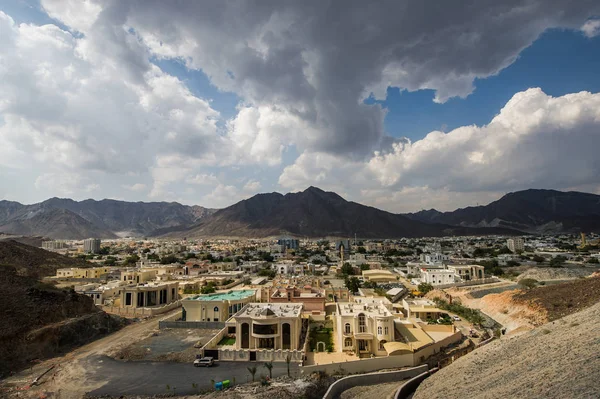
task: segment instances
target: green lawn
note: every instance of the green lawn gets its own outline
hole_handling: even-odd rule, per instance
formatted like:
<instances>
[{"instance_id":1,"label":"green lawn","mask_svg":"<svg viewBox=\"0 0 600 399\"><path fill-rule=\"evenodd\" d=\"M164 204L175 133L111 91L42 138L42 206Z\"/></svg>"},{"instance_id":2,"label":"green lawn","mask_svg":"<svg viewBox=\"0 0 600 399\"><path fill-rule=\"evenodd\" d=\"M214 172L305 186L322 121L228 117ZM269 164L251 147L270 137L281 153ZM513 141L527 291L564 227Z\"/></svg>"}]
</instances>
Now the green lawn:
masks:
<instances>
[{"instance_id":1,"label":"green lawn","mask_svg":"<svg viewBox=\"0 0 600 399\"><path fill-rule=\"evenodd\" d=\"M235 338L231 337L223 337L219 343L217 344L220 345L234 345L236 341Z\"/></svg>"}]
</instances>

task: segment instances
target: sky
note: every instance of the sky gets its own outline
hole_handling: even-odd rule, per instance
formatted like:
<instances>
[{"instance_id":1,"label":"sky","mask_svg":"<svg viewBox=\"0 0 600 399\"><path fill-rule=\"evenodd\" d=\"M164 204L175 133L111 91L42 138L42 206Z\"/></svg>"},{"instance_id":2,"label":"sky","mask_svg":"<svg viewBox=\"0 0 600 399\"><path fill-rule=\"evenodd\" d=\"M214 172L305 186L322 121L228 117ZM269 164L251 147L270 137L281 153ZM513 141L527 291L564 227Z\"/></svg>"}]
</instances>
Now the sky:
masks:
<instances>
[{"instance_id":1,"label":"sky","mask_svg":"<svg viewBox=\"0 0 600 399\"><path fill-rule=\"evenodd\" d=\"M344 198L394 212L409 212L433 208L443 211L490 202L507 193L532 187L600 193L600 2L588 0L426 1L381 1L376 3L348 0L310 1L272 0L238 1L84 0L0 0L0 198L32 204L53 197L163 201L222 208L261 192L295 192L314 186L339 193Z\"/></svg>"}]
</instances>

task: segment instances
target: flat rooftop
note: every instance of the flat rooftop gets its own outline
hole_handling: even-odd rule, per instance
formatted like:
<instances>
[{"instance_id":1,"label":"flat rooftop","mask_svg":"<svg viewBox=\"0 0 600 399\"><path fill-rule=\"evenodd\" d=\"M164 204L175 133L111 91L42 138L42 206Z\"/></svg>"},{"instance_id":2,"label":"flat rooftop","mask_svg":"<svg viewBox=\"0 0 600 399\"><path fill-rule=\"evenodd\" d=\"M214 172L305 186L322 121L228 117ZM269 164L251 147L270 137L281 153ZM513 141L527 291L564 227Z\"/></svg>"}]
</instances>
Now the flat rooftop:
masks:
<instances>
[{"instance_id":1,"label":"flat rooftop","mask_svg":"<svg viewBox=\"0 0 600 399\"><path fill-rule=\"evenodd\" d=\"M303 308L303 304L279 303L249 303L233 316L236 317L248 317L257 318L280 317L300 317Z\"/></svg>"},{"instance_id":2,"label":"flat rooftop","mask_svg":"<svg viewBox=\"0 0 600 399\"><path fill-rule=\"evenodd\" d=\"M383 316L392 316L391 312L382 304L376 304L372 303L368 304L363 304L348 302L346 303L337 303L338 311L339 315L346 316L356 316L361 313L372 317Z\"/></svg>"},{"instance_id":3,"label":"flat rooftop","mask_svg":"<svg viewBox=\"0 0 600 399\"><path fill-rule=\"evenodd\" d=\"M254 295L256 291L252 290L232 290L227 292L210 294L204 295L199 295L186 298L187 300L204 301L208 302L209 301L237 300L243 299Z\"/></svg>"}]
</instances>

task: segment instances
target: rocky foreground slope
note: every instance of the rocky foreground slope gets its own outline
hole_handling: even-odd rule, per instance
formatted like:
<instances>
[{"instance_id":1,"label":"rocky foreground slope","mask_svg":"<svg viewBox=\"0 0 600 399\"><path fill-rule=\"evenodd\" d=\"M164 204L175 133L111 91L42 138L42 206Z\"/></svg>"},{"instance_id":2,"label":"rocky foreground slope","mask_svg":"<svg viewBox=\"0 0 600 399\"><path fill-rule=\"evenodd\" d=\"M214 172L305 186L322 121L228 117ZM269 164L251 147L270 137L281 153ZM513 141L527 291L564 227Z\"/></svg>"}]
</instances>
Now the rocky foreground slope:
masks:
<instances>
[{"instance_id":1,"label":"rocky foreground slope","mask_svg":"<svg viewBox=\"0 0 600 399\"><path fill-rule=\"evenodd\" d=\"M457 398L600 398L600 385L597 380L600 375L600 334L600 302L582 311L548 323L522 335L495 341L464 356L424 381L414 395L414 399Z\"/></svg>"},{"instance_id":2,"label":"rocky foreground slope","mask_svg":"<svg viewBox=\"0 0 600 399\"><path fill-rule=\"evenodd\" d=\"M94 340L121 327L124 322L121 318L107 314L96 307L90 297L78 294L71 290L62 290L40 282L39 278L54 274L58 267L86 266L87 263L12 241L0 242L0 377L25 367L35 360L53 356L77 346Z\"/></svg>"}]
</instances>

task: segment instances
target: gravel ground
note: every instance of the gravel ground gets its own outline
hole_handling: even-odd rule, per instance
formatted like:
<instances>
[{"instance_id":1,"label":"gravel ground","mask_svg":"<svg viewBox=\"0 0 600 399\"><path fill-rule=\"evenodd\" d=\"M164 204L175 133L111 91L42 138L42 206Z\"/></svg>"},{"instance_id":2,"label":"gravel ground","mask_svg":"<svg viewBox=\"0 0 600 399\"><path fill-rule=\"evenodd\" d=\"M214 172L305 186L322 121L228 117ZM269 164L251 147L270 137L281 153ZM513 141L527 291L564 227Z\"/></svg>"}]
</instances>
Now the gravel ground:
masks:
<instances>
[{"instance_id":1,"label":"gravel ground","mask_svg":"<svg viewBox=\"0 0 600 399\"><path fill-rule=\"evenodd\" d=\"M364 386L357 386L345 391L340 395L340 399L385 399L393 396L396 391L403 383L403 381L395 382Z\"/></svg>"},{"instance_id":2,"label":"gravel ground","mask_svg":"<svg viewBox=\"0 0 600 399\"><path fill-rule=\"evenodd\" d=\"M495 341L459 359L454 363L425 380L417 390L413 399L456 398L600 398L600 385L597 380L600 373L600 342L598 331L600 324L600 302L582 311L544 325L517 337Z\"/></svg>"},{"instance_id":3,"label":"gravel ground","mask_svg":"<svg viewBox=\"0 0 600 399\"><path fill-rule=\"evenodd\" d=\"M189 362L193 361L199 352L199 348L216 334L219 330L207 329L156 329L147 336L129 346L122 348L114 354L114 358L119 360L140 361L148 360L163 361Z\"/></svg>"}]
</instances>

